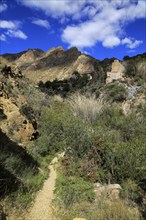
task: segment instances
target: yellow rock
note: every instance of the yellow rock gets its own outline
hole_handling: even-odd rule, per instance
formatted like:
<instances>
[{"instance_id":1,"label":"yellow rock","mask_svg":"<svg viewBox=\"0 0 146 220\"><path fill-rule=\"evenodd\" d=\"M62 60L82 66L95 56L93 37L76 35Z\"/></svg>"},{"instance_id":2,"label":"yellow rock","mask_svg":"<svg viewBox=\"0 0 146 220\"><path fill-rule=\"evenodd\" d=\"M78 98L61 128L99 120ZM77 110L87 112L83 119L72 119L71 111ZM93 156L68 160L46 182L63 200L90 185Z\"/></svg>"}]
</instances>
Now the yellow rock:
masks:
<instances>
[{"instance_id":1,"label":"yellow rock","mask_svg":"<svg viewBox=\"0 0 146 220\"><path fill-rule=\"evenodd\" d=\"M21 104L21 102L18 102L18 99L14 100L9 98L0 97L0 104L3 108L4 114L6 115L6 119L0 124L2 131L14 141L18 143L22 143L23 146L27 146L32 136L35 131L32 124L29 121L26 117L25 115L21 114L19 107L13 102L15 102ZM22 102L23 104L23 99Z\"/></svg>"}]
</instances>

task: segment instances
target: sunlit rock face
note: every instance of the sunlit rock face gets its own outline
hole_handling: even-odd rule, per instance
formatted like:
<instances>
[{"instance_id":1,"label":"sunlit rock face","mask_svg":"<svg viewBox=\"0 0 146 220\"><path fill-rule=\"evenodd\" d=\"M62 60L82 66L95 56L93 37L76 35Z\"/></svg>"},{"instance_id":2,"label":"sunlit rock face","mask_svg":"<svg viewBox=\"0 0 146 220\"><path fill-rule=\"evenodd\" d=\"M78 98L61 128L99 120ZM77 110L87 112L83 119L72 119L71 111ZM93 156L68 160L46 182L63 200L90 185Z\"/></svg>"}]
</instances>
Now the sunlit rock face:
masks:
<instances>
[{"instance_id":1,"label":"sunlit rock face","mask_svg":"<svg viewBox=\"0 0 146 220\"><path fill-rule=\"evenodd\" d=\"M113 82L115 80L120 80L118 79L123 80L124 78L124 67L118 60L114 60L114 62L112 64L112 68L111 72L107 72L107 75L106 84L109 83Z\"/></svg>"},{"instance_id":2,"label":"sunlit rock face","mask_svg":"<svg viewBox=\"0 0 146 220\"><path fill-rule=\"evenodd\" d=\"M23 81L23 76L21 72L17 66L7 66L7 65L1 70L0 81L0 127L1 129L9 138L17 143L22 146L27 146L30 141L30 140L34 140L36 135L37 135L37 124L34 113L32 109L29 105L25 96L22 95L21 92L19 94L19 83L22 79ZM17 80L19 79L20 81Z\"/></svg>"},{"instance_id":3,"label":"sunlit rock face","mask_svg":"<svg viewBox=\"0 0 146 220\"><path fill-rule=\"evenodd\" d=\"M27 64L31 64L33 62L39 57L43 56L44 54L44 52L42 50L38 49L29 49L19 57L15 62L17 66L22 66Z\"/></svg>"}]
</instances>

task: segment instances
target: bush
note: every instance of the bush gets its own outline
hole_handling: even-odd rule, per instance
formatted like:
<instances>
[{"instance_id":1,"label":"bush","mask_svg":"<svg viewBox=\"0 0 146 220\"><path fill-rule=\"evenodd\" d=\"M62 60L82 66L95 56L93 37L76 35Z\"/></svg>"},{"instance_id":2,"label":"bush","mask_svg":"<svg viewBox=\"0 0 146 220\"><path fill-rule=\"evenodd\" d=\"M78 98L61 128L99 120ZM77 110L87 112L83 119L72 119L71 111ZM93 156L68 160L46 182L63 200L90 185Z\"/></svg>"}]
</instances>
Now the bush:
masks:
<instances>
[{"instance_id":1,"label":"bush","mask_svg":"<svg viewBox=\"0 0 146 220\"><path fill-rule=\"evenodd\" d=\"M97 101L94 96L87 97L78 93L77 93L73 95L68 99L68 101L72 109L74 114L78 117L87 121L91 123L95 123L97 116L97 112L98 114L101 110L103 105L101 101Z\"/></svg>"},{"instance_id":2,"label":"bush","mask_svg":"<svg viewBox=\"0 0 146 220\"><path fill-rule=\"evenodd\" d=\"M135 181L138 183L145 180L146 181L145 175L145 171L146 163L144 157L146 153L145 143L140 143L140 141L134 141L131 143L127 143L129 144L124 143L118 144L110 143L108 142L106 147L104 151L104 156L103 160L105 161L104 168L105 169L109 172L110 172L111 178L112 181L121 183L123 180L130 179Z\"/></svg>"},{"instance_id":3,"label":"bush","mask_svg":"<svg viewBox=\"0 0 146 220\"><path fill-rule=\"evenodd\" d=\"M111 181L122 183L125 180L130 179L134 181L139 184L146 181L145 174L146 160L145 162L144 156L146 153L146 138L145 134L146 126L146 120L143 114L144 112L142 108L142 113L138 115L134 112L129 114L125 116L121 111L115 108L108 108L103 111L98 118L97 123L97 130L103 142L102 147L103 145L101 159L103 163L102 167L106 171L107 175L109 173L111 177Z\"/></svg>"},{"instance_id":4,"label":"bush","mask_svg":"<svg viewBox=\"0 0 146 220\"><path fill-rule=\"evenodd\" d=\"M40 136L36 142L35 141L36 146L35 147L36 153L40 154L41 156L45 156L49 154L53 154L61 150L62 151L66 150L70 155L72 158L75 157L81 157L86 154L86 153L93 143L93 136L94 138L93 130L90 125L89 126L87 122L85 122L80 119L76 118L72 115L67 107L64 108L67 110L62 110L62 102L60 106L59 105L53 109L45 109L42 116L40 126L39 124L40 132Z\"/></svg>"},{"instance_id":5,"label":"bush","mask_svg":"<svg viewBox=\"0 0 146 220\"><path fill-rule=\"evenodd\" d=\"M126 76L131 77L135 80L134 81L140 85L143 85L146 79L146 67L145 58L141 59L140 60L137 56L137 58L134 59L136 60L128 60L125 65L126 69L125 74Z\"/></svg>"},{"instance_id":6,"label":"bush","mask_svg":"<svg viewBox=\"0 0 146 220\"><path fill-rule=\"evenodd\" d=\"M127 99L128 94L127 90L124 85L118 84L113 84L107 87L107 94L108 98L109 98L113 101L122 102Z\"/></svg>"},{"instance_id":7,"label":"bush","mask_svg":"<svg viewBox=\"0 0 146 220\"><path fill-rule=\"evenodd\" d=\"M60 176L57 180L55 192L56 196L59 200L58 202L62 204L67 208L68 207L72 206L72 204L77 202L86 201L92 202L95 198L94 192L93 189L93 184L92 184L89 182L85 181L81 178L77 177L68 177Z\"/></svg>"},{"instance_id":8,"label":"bush","mask_svg":"<svg viewBox=\"0 0 146 220\"><path fill-rule=\"evenodd\" d=\"M127 179L127 180L123 182L122 187L121 195L122 197L123 198L129 201L134 201L139 202L141 196L140 195L141 191L139 186L132 180L131 179Z\"/></svg>"},{"instance_id":9,"label":"bush","mask_svg":"<svg viewBox=\"0 0 146 220\"><path fill-rule=\"evenodd\" d=\"M65 121L64 117L65 117L64 113L62 113L61 106L58 105L56 109L49 109L45 108L40 119L39 129L40 133L40 135L38 139L36 140L34 149L35 153L39 155L44 157L50 154L53 155L60 150L62 150L66 147L64 144L65 136L64 129L64 125L63 125Z\"/></svg>"},{"instance_id":10,"label":"bush","mask_svg":"<svg viewBox=\"0 0 146 220\"><path fill-rule=\"evenodd\" d=\"M126 68L125 75L129 77L133 77L136 76L136 68L135 61L133 60L129 60L127 63Z\"/></svg>"},{"instance_id":11,"label":"bush","mask_svg":"<svg viewBox=\"0 0 146 220\"><path fill-rule=\"evenodd\" d=\"M119 131L120 134L124 142L125 141L129 141L136 137L140 139L145 138L146 121L145 114L145 107L143 106L139 112L139 114L136 113L138 112L132 112L126 115L123 114L122 110L118 108L112 107L105 108L102 112L98 117L97 123L101 125L103 127L104 126L114 131Z\"/></svg>"}]
</instances>

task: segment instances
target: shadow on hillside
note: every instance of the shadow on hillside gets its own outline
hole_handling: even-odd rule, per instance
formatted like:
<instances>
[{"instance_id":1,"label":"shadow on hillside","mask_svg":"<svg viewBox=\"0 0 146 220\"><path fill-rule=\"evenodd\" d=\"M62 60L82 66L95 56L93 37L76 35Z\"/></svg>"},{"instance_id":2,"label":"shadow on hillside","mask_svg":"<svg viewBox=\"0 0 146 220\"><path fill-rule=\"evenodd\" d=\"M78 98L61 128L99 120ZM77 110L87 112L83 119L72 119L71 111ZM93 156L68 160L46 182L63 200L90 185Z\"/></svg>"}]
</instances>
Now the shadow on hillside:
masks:
<instances>
[{"instance_id":1,"label":"shadow on hillside","mask_svg":"<svg viewBox=\"0 0 146 220\"><path fill-rule=\"evenodd\" d=\"M5 133L4 134L0 128L0 197L2 197L7 195L12 192L16 191L18 188L22 186L25 191L25 187L21 178L24 172L31 172L33 176L34 174L38 173L38 164L31 155L28 154L25 149L20 146L9 138Z\"/></svg>"},{"instance_id":2,"label":"shadow on hillside","mask_svg":"<svg viewBox=\"0 0 146 220\"><path fill-rule=\"evenodd\" d=\"M8 195L10 193L14 192L21 186L21 182L11 173L7 170L0 164L0 174L1 172L0 177L0 198L2 198L4 196Z\"/></svg>"},{"instance_id":3,"label":"shadow on hillside","mask_svg":"<svg viewBox=\"0 0 146 220\"><path fill-rule=\"evenodd\" d=\"M14 155L16 154L22 159L26 166L29 166L35 169L38 165L37 161L35 161L33 157L26 152L25 148L23 148L17 144L17 143L13 141L4 133L3 133L1 129L0 130L0 152L3 153L3 152L10 155L14 154Z\"/></svg>"},{"instance_id":4,"label":"shadow on hillside","mask_svg":"<svg viewBox=\"0 0 146 220\"><path fill-rule=\"evenodd\" d=\"M47 93L49 95L58 95L58 94L62 96L62 97L66 97L68 94L76 91L83 88L84 87L88 84L89 84L90 80L90 74L85 74L81 75L76 71L75 71L72 76L72 77L68 79L60 80L55 79L54 81L48 81L44 83L41 80L40 83L38 85L41 91Z\"/></svg>"}]
</instances>

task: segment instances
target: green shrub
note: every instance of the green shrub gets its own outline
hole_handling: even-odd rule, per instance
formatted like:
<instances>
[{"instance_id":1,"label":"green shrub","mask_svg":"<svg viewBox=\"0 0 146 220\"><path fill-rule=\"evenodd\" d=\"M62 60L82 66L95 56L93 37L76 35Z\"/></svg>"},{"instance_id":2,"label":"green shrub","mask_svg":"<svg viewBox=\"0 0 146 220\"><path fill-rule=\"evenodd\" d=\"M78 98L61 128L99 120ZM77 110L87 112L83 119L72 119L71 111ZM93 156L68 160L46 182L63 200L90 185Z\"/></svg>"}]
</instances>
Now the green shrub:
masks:
<instances>
[{"instance_id":1,"label":"green shrub","mask_svg":"<svg viewBox=\"0 0 146 220\"><path fill-rule=\"evenodd\" d=\"M146 78L146 74L145 69L146 71L146 66L145 59L138 59L138 58L135 60L128 60L126 63L126 68L125 75L129 77L133 77L136 81L142 79L143 81L142 81L144 84L144 81Z\"/></svg>"},{"instance_id":2,"label":"green shrub","mask_svg":"<svg viewBox=\"0 0 146 220\"><path fill-rule=\"evenodd\" d=\"M95 197L93 189L93 184L89 182L85 181L81 178L77 177L69 177L59 176L57 180L55 192L56 198L60 199L57 201L62 204L66 207L70 207L73 203L84 201L88 201L91 202L93 201Z\"/></svg>"},{"instance_id":3,"label":"green shrub","mask_svg":"<svg viewBox=\"0 0 146 220\"><path fill-rule=\"evenodd\" d=\"M39 138L36 140L34 149L38 155L43 156L43 157L49 155L49 154L54 155L54 153L62 149L62 150L66 147L64 142L65 138L64 127L65 120L64 117L65 117L64 113L61 112L61 108L59 112L59 109L49 109L45 108L41 117L39 126L40 134Z\"/></svg>"},{"instance_id":4,"label":"green shrub","mask_svg":"<svg viewBox=\"0 0 146 220\"><path fill-rule=\"evenodd\" d=\"M44 84L41 80L39 83L39 88L44 92L52 96L53 95L58 94L62 96L63 97L65 97L70 93L74 92L83 88L89 83L90 79L89 80L89 75L87 74L80 75L76 70L69 79L60 80L56 79L52 81L48 81L45 83Z\"/></svg>"},{"instance_id":5,"label":"green shrub","mask_svg":"<svg viewBox=\"0 0 146 220\"><path fill-rule=\"evenodd\" d=\"M145 144L139 141L132 142L132 143L125 144L127 143L116 144L107 142L107 146L104 151L104 156L103 160L105 161L104 165L104 169L106 169L111 175L112 181L121 182L124 180L129 179L134 180L139 183L143 180L145 180L145 176L146 162L144 158L145 158L146 150Z\"/></svg>"},{"instance_id":6,"label":"green shrub","mask_svg":"<svg viewBox=\"0 0 146 220\"><path fill-rule=\"evenodd\" d=\"M136 137L140 139L140 138L145 137L146 122L145 113L145 106L143 106L139 112L139 114L135 113L137 112L132 112L126 115L124 115L121 109L113 107L108 107L103 110L101 114L99 114L97 120L97 124L101 125L101 126L103 130L104 126L108 128L112 131L118 131L120 134L124 142L125 141L129 141Z\"/></svg>"},{"instance_id":7,"label":"green shrub","mask_svg":"<svg viewBox=\"0 0 146 220\"><path fill-rule=\"evenodd\" d=\"M129 60L127 63L126 68L125 75L129 77L133 77L136 76L136 68L135 61L133 60Z\"/></svg>"},{"instance_id":8,"label":"green shrub","mask_svg":"<svg viewBox=\"0 0 146 220\"><path fill-rule=\"evenodd\" d=\"M107 87L107 97L111 99L111 100L117 102L115 101L119 102L123 102L127 98L128 94L127 90L124 85L120 84L113 84Z\"/></svg>"},{"instance_id":9,"label":"green shrub","mask_svg":"<svg viewBox=\"0 0 146 220\"><path fill-rule=\"evenodd\" d=\"M139 201L141 196L140 197L141 192L140 188L137 183L136 183L132 180L131 179L127 179L124 183L123 181L122 187L121 196L125 199L129 201L129 200L133 201L137 201L137 202Z\"/></svg>"},{"instance_id":10,"label":"green shrub","mask_svg":"<svg viewBox=\"0 0 146 220\"><path fill-rule=\"evenodd\" d=\"M140 110L138 116L136 112L133 112L128 115L124 115L121 111L115 108L106 108L100 115L97 120L97 132L100 136L103 142L102 147L103 145L101 159L103 163L102 167L106 172L106 173L111 176L111 181L115 181L121 183L125 180L130 179L140 184L141 181L146 181L145 174L146 164L146 160L143 158L146 153L146 137L145 133L146 127L146 120L144 112L145 112L143 108Z\"/></svg>"},{"instance_id":11,"label":"green shrub","mask_svg":"<svg viewBox=\"0 0 146 220\"><path fill-rule=\"evenodd\" d=\"M42 116L40 126L39 124L40 132L40 136L36 142L35 144L36 144L35 148L36 152L42 156L46 156L48 154L53 154L56 152L65 150L70 154L72 158L75 157L79 157L83 156L93 144L94 133L92 127L86 122L82 121L82 120L75 117L69 112L68 108L66 108L66 111L62 110L61 106L59 110L59 108L55 109L45 109Z\"/></svg>"}]
</instances>

